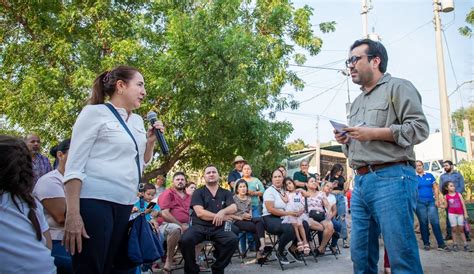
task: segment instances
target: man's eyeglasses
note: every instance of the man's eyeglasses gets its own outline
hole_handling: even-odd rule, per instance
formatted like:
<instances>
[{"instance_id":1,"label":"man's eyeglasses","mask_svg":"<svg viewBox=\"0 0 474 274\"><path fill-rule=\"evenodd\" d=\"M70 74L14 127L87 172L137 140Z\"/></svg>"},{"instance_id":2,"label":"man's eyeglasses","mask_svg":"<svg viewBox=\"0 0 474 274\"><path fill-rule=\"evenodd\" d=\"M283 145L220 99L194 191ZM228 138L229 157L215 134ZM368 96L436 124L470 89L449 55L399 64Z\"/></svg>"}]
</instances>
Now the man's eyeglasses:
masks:
<instances>
[{"instance_id":1,"label":"man's eyeglasses","mask_svg":"<svg viewBox=\"0 0 474 274\"><path fill-rule=\"evenodd\" d=\"M375 56L373 55L367 55L355 56L356 55L352 56L348 59L345 62L346 67L350 67L348 66L351 65L355 66L359 60L363 58L364 56L368 56L367 57L370 62L370 58Z\"/></svg>"}]
</instances>

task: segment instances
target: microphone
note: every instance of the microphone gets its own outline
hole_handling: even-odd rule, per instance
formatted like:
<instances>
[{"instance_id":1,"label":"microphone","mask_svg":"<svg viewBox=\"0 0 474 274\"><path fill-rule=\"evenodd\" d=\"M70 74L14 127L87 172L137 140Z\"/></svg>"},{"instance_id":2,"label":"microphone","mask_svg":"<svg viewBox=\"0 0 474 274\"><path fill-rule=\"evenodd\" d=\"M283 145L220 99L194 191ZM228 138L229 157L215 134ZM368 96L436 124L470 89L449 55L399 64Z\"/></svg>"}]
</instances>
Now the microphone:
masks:
<instances>
[{"instance_id":1,"label":"microphone","mask_svg":"<svg viewBox=\"0 0 474 274\"><path fill-rule=\"evenodd\" d=\"M168 155L169 153L169 149L165 139L161 131L157 129L153 128L153 130L157 138L161 151L163 155ZM155 112L151 111L147 113L147 119L150 123L153 127L153 125L157 120L157 115Z\"/></svg>"}]
</instances>

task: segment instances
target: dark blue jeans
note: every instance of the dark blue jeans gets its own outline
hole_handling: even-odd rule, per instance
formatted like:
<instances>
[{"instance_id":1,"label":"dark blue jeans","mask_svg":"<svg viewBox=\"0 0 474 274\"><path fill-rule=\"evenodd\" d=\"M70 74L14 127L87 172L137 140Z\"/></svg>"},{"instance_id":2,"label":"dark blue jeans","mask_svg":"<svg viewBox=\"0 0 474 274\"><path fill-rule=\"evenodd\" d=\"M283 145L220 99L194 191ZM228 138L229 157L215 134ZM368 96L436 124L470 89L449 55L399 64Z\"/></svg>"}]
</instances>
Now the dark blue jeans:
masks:
<instances>
[{"instance_id":1,"label":"dark blue jeans","mask_svg":"<svg viewBox=\"0 0 474 274\"><path fill-rule=\"evenodd\" d=\"M406 164L398 164L360 175L355 176L355 183L351 201L352 226L351 243L351 258L353 262L354 273L378 273L377 265L379 257L379 235L382 234L387 251L393 273L423 273L418 250L417 240L413 229L414 217L417 196L417 180L414 168Z\"/></svg>"},{"instance_id":2,"label":"dark blue jeans","mask_svg":"<svg viewBox=\"0 0 474 274\"><path fill-rule=\"evenodd\" d=\"M57 268L57 273L60 274L67 274L72 273L72 259L69 253L66 251L64 246L62 245L60 240L53 240L52 243L53 244L52 249L52 255L54 258L54 263Z\"/></svg>"},{"instance_id":3,"label":"dark blue jeans","mask_svg":"<svg viewBox=\"0 0 474 274\"><path fill-rule=\"evenodd\" d=\"M339 231L340 235L344 240L347 239L347 231L345 218L346 216L346 207L345 196L341 193L335 195L337 203L336 202L337 210L337 215L339 216L340 220L339 219L341 226L341 230Z\"/></svg>"},{"instance_id":4,"label":"dark blue jeans","mask_svg":"<svg viewBox=\"0 0 474 274\"><path fill-rule=\"evenodd\" d=\"M418 200L417 203L416 213L420 226L420 231L422 238L423 244L426 246L430 246L429 235L430 237L429 228L429 224L431 224L435 237L439 247L444 247L445 245L440 227L439 220L438 210L436 206L434 201L422 201Z\"/></svg>"}]
</instances>

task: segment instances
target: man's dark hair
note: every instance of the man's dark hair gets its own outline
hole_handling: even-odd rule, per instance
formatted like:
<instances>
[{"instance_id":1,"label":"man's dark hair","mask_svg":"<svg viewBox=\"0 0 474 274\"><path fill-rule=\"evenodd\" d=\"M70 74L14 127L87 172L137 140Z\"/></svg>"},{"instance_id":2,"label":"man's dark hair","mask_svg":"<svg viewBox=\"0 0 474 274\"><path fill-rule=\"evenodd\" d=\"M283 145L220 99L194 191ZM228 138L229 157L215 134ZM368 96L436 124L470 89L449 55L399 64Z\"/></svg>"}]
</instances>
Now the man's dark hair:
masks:
<instances>
[{"instance_id":1,"label":"man's dark hair","mask_svg":"<svg viewBox=\"0 0 474 274\"><path fill-rule=\"evenodd\" d=\"M382 43L368 39L359 39L361 40L357 40L351 45L350 50L352 51L353 49L362 45L366 45L369 47L368 48L366 52L367 55L372 55L371 57L367 57L369 61L375 57L379 57L381 61L378 68L381 73L385 73L387 69L388 59L388 55L386 50Z\"/></svg>"},{"instance_id":2,"label":"man's dark hair","mask_svg":"<svg viewBox=\"0 0 474 274\"><path fill-rule=\"evenodd\" d=\"M142 191L144 193L148 190L152 189L155 190L156 190L156 189L155 185L154 185L150 183L145 183L147 184L144 184Z\"/></svg>"},{"instance_id":3,"label":"man's dark hair","mask_svg":"<svg viewBox=\"0 0 474 274\"><path fill-rule=\"evenodd\" d=\"M183 176L185 179L185 181L187 181L186 174L184 172L180 171L179 171L175 173L174 174L172 178L173 178L173 181L175 177L179 176Z\"/></svg>"},{"instance_id":4,"label":"man's dark hair","mask_svg":"<svg viewBox=\"0 0 474 274\"><path fill-rule=\"evenodd\" d=\"M204 169L204 173L206 169L212 167L216 168L216 169L219 173L217 166L213 164L211 164L207 165Z\"/></svg>"},{"instance_id":5,"label":"man's dark hair","mask_svg":"<svg viewBox=\"0 0 474 274\"><path fill-rule=\"evenodd\" d=\"M446 163L450 165L451 166L453 166L453 162L450 160L445 160L443 163L443 164L447 164Z\"/></svg>"}]
</instances>

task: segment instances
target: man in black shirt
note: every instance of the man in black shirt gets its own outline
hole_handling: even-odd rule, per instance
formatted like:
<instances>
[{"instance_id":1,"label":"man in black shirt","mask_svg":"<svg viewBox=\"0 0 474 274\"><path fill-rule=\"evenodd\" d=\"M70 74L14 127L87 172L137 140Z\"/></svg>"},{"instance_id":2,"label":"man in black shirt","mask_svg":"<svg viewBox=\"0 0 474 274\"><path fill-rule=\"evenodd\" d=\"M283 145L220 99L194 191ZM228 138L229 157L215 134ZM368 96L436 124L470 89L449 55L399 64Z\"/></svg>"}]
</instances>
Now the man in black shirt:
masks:
<instances>
[{"instance_id":1,"label":"man in black shirt","mask_svg":"<svg viewBox=\"0 0 474 274\"><path fill-rule=\"evenodd\" d=\"M200 243L206 240L214 242L216 260L212 267L212 273L224 273L225 267L229 264L233 254L238 245L238 238L236 234L230 230L232 224L228 223L228 231L225 227L227 221L230 221L230 215L234 214L237 210L233 197L231 192L219 187L219 175L216 167L211 165L204 169L204 178L207 185L203 188L195 190L192 197L191 204L193 211L191 215L191 219L192 225L185 231L180 240L181 252L185 261L184 266L185 273L190 274L199 273L199 267L196 263L195 258L195 246Z\"/></svg>"}]
</instances>

